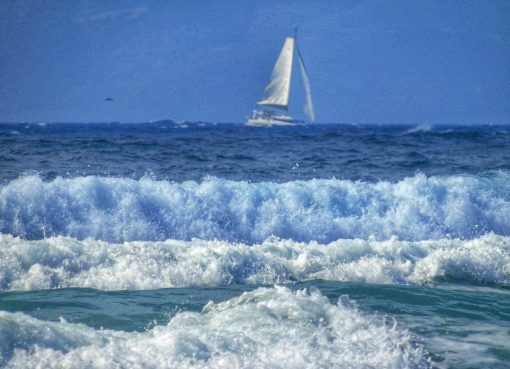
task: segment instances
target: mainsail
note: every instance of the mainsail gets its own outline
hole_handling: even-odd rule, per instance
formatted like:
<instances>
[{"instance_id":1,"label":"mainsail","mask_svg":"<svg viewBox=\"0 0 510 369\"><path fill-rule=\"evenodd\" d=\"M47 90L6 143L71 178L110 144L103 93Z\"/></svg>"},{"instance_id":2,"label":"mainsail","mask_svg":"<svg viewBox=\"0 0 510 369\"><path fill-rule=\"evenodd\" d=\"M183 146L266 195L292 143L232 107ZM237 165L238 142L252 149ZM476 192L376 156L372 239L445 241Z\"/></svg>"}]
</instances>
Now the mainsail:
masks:
<instances>
[{"instance_id":1,"label":"mainsail","mask_svg":"<svg viewBox=\"0 0 510 369\"><path fill-rule=\"evenodd\" d=\"M312 100L311 91L309 80L303 60L299 47L297 49L298 54L301 73L305 92L305 99L304 112L312 124L315 120L315 117Z\"/></svg>"},{"instance_id":2,"label":"mainsail","mask_svg":"<svg viewBox=\"0 0 510 369\"><path fill-rule=\"evenodd\" d=\"M265 95L264 99L257 102L257 104L287 110L288 106L290 89L295 40L291 37L287 37L281 52L273 69L269 83L265 89L264 94Z\"/></svg>"}]
</instances>

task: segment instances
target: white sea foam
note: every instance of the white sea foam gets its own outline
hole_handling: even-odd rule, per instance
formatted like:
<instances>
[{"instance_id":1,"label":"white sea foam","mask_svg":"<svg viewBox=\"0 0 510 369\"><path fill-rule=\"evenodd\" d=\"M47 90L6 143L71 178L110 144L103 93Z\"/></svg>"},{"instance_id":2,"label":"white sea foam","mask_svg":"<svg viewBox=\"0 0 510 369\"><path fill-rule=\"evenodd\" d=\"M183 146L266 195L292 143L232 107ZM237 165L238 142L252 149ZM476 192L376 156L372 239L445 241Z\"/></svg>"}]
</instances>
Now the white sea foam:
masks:
<instances>
[{"instance_id":1,"label":"white sea foam","mask_svg":"<svg viewBox=\"0 0 510 369\"><path fill-rule=\"evenodd\" d=\"M405 134L421 133L425 133L429 132L433 130L433 126L430 124L421 124L409 129Z\"/></svg>"},{"instance_id":2,"label":"white sea foam","mask_svg":"<svg viewBox=\"0 0 510 369\"><path fill-rule=\"evenodd\" d=\"M468 318L463 318L458 316L447 319L439 313L439 316L414 316L413 321L408 327L413 330L420 331L425 327L427 331L436 333L427 335L425 347L428 351L441 357L441 362L435 362L433 367L442 369L459 368L499 368L503 369L508 367L508 352L510 352L510 346L508 325L500 321L489 322L477 320L473 321Z\"/></svg>"},{"instance_id":3,"label":"white sea foam","mask_svg":"<svg viewBox=\"0 0 510 369\"><path fill-rule=\"evenodd\" d=\"M115 244L89 239L81 241L64 237L56 237L43 240L28 241L8 235L0 235L0 290L32 290L71 287L89 287L105 290L134 289L150 289L239 283L244 284L268 284L319 279L342 281L394 284L425 283L439 279L453 279L477 283L510 284L510 237L488 234L473 240L447 239L423 241L400 241L394 238L386 241L366 240L338 240L328 244L311 243L300 243L288 240L269 239L262 243L251 245L215 241L197 240L187 241L169 240L162 242L140 241Z\"/></svg>"},{"instance_id":4,"label":"white sea foam","mask_svg":"<svg viewBox=\"0 0 510 369\"><path fill-rule=\"evenodd\" d=\"M364 315L351 306L331 304L319 291L301 291L293 292L283 287L258 289L222 303L205 305L202 313L182 312L173 317L166 326L157 326L141 334L106 330L97 331L83 325L60 322L41 321L20 313L0 312L0 359L10 368L371 368L428 368L430 364L426 353L407 330L399 329L396 323L385 324L383 318Z\"/></svg>"},{"instance_id":5,"label":"white sea foam","mask_svg":"<svg viewBox=\"0 0 510 369\"><path fill-rule=\"evenodd\" d=\"M180 183L143 178L139 180L91 176L65 179L61 178L46 182L33 175L22 176L0 188L0 232L33 239L54 235L64 235L82 239L89 237L114 242L140 240L193 239L217 239L250 243L261 242L272 235L282 238L305 242L313 240L324 243L340 239L353 238L386 240L396 235L399 239L414 240L438 239L447 237L474 238L489 232L510 236L510 172L496 172L489 176L461 176L427 177L421 174L394 183L383 181L375 183L322 179L281 183L254 183L208 178L199 183L191 181Z\"/></svg>"}]
</instances>

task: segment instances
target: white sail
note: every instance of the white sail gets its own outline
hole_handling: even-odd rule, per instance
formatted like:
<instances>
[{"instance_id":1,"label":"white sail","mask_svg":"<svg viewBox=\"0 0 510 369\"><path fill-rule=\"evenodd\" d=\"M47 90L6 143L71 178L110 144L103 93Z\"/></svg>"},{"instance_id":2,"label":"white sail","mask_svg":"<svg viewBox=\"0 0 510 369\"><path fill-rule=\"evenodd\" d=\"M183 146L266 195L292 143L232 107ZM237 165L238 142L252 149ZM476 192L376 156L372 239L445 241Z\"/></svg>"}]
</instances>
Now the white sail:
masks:
<instances>
[{"instance_id":1,"label":"white sail","mask_svg":"<svg viewBox=\"0 0 510 369\"><path fill-rule=\"evenodd\" d=\"M258 102L259 105L268 106L277 108L287 110L288 106L290 89L292 68L294 51L294 38L290 37L287 37L283 47L271 74L270 82L265 89L264 94L264 98Z\"/></svg>"},{"instance_id":2,"label":"white sail","mask_svg":"<svg viewBox=\"0 0 510 369\"><path fill-rule=\"evenodd\" d=\"M305 97L304 112L312 124L315 121L315 117L312 100L311 91L309 80L303 60L301 53L298 46L297 50L299 58L299 62L305 93Z\"/></svg>"}]
</instances>

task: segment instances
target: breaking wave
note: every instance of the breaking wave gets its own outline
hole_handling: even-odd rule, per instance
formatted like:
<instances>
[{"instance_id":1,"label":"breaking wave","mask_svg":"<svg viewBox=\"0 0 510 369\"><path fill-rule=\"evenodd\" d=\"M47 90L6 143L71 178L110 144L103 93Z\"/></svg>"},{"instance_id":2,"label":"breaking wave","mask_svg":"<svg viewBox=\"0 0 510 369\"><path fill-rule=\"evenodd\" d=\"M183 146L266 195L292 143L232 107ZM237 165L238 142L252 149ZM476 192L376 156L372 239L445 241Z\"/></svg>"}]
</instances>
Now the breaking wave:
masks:
<instances>
[{"instance_id":1,"label":"breaking wave","mask_svg":"<svg viewBox=\"0 0 510 369\"><path fill-rule=\"evenodd\" d=\"M73 287L88 287L104 290L118 290L127 289L140 290L173 287L211 286L234 284L269 284L320 279L336 281L361 282L392 284L420 284L441 280L459 280L471 283L510 284L510 237L489 234L473 240L447 239L423 241L400 241L394 238L386 241L366 240L338 240L328 244L311 243L299 243L289 240L269 239L262 243L252 245L200 240L185 241L169 240L162 242L140 241L115 244L89 239L81 241L75 239L60 237L31 241L4 235L0 237L0 290L34 290Z\"/></svg>"},{"instance_id":2,"label":"breaking wave","mask_svg":"<svg viewBox=\"0 0 510 369\"><path fill-rule=\"evenodd\" d=\"M103 368L107 367L130 368L275 368L283 367L308 368L429 368L430 363L424 350L407 330L398 329L396 321L385 323L383 319L362 314L345 299L337 304L331 303L317 291L308 292L304 290L295 292L283 287L261 288L219 304L208 303L201 313L182 312L173 317L167 325L160 325L142 333L105 330L96 330L80 324L42 321L20 313L0 312L0 365L5 364L10 368Z\"/></svg>"},{"instance_id":3,"label":"breaking wave","mask_svg":"<svg viewBox=\"0 0 510 369\"><path fill-rule=\"evenodd\" d=\"M189 240L193 238L226 240L232 242L258 243L272 236L302 242L316 241L326 243L339 239L355 238L384 240L393 237L411 241L447 238L471 239L490 232L510 236L510 173L500 171L481 176L448 176L428 177L418 174L395 183L382 181L376 183L331 179L320 179L282 183L263 182L259 183L226 180L210 177L199 183L192 181L177 183L169 181L157 181L145 177L140 180L94 176L70 178L59 178L46 182L34 175L22 176L0 188L0 232L30 239L61 235L82 239L89 237L110 242L120 242L138 240L159 241L169 239Z\"/></svg>"}]
</instances>

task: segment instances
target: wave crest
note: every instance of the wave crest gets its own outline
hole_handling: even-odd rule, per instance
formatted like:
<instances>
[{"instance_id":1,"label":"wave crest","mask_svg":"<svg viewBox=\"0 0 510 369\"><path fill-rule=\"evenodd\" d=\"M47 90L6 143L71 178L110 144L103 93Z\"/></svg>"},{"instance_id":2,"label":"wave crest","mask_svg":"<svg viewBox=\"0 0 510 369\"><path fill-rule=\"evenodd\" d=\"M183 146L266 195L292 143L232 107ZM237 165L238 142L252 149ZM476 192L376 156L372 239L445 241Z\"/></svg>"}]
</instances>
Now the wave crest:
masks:
<instances>
[{"instance_id":1,"label":"wave crest","mask_svg":"<svg viewBox=\"0 0 510 369\"><path fill-rule=\"evenodd\" d=\"M397 329L396 325L388 326L380 319L364 315L349 306L331 304L319 291L301 291L293 292L283 287L261 288L216 305L208 304L202 313L182 312L173 317L167 325L155 327L147 332L133 333L104 330L96 331L83 325L60 322L44 322L20 313L0 312L0 332L5 339L0 341L0 362L5 361L10 368L38 368L42 367L63 368L145 367L156 368L275 368L275 362L284 363L284 367L301 368L375 367L380 368L428 368L430 364L423 349L413 341L412 335L406 330Z\"/></svg>"},{"instance_id":2,"label":"wave crest","mask_svg":"<svg viewBox=\"0 0 510 369\"><path fill-rule=\"evenodd\" d=\"M447 239L415 242L392 239L386 241L364 240L338 240L329 244L307 243L298 243L288 240L269 239L263 243L252 245L200 240L186 241L168 240L164 242L127 242L123 244L115 244L89 239L82 241L60 237L37 241L28 241L10 236L0 236L0 290L33 290L70 287L90 287L104 290L149 289L233 284L268 284L319 279L338 281L396 284L425 283L436 280L449 279L505 285L510 284L510 238L489 234L477 239L467 241Z\"/></svg>"},{"instance_id":3,"label":"wave crest","mask_svg":"<svg viewBox=\"0 0 510 369\"><path fill-rule=\"evenodd\" d=\"M193 238L214 239L251 243L260 242L271 236L305 242L311 241L330 242L337 239L356 238L367 239L371 237L381 240L394 236L407 240L422 240L449 237L472 238L490 232L505 235L510 235L510 173L500 172L488 177L464 176L428 177L420 174L396 183L384 181L373 183L331 179L327 180L294 181L285 183L251 183L209 178L200 183L190 181L181 183L157 181L147 178L138 180L89 176L65 179L61 178L46 183L37 176L20 177L0 189L0 232L32 239L61 235L82 239L90 237L111 242L176 239L189 240Z\"/></svg>"}]
</instances>

